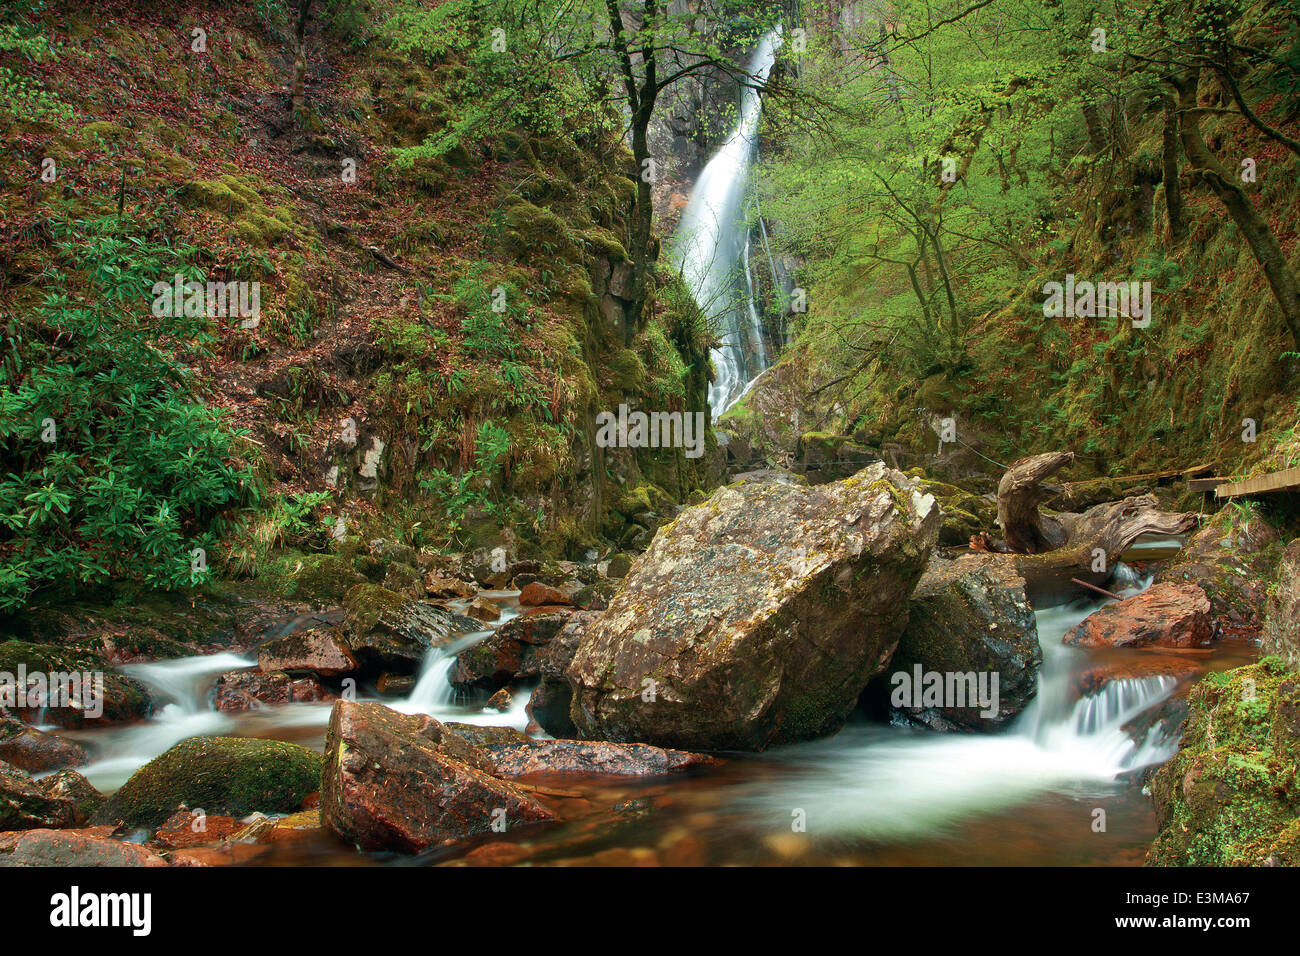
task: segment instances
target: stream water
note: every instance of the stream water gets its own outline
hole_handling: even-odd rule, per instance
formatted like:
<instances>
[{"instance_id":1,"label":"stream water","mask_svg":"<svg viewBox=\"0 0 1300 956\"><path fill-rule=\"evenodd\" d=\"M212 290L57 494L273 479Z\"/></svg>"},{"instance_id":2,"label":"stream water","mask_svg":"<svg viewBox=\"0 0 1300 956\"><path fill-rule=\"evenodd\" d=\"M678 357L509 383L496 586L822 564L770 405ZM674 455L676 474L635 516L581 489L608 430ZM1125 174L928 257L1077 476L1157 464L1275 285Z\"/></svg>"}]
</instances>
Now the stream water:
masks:
<instances>
[{"instance_id":1,"label":"stream water","mask_svg":"<svg viewBox=\"0 0 1300 956\"><path fill-rule=\"evenodd\" d=\"M1064 646L1062 635L1108 599L1088 595L1035 611L1044 658L1036 698L1011 727L997 734L946 734L854 721L833 737L755 755L730 755L721 768L689 776L634 780L556 776L541 782L580 792L593 808L637 801L653 808L595 828L581 820L494 838L509 843L512 852L542 863L579 859L589 862L735 863L970 864L1139 863L1154 832L1154 820L1135 772L1167 759L1178 745L1175 735L1152 718L1180 686L1170 673L1127 677L1122 658L1114 679L1101 679L1086 693L1079 677L1117 659ZM62 733L88 747L95 756L83 772L96 786L111 792L139 767L186 736L216 734L283 739L321 749L331 705L299 703L237 713L214 711L211 694L218 674L256 665L251 655L221 654L123 667L168 703L142 724ZM446 676L456 653L491 632L486 630L445 648L430 651L413 691L405 698L378 698L396 709L470 723L526 726L523 694L505 714L458 702ZM394 856L354 853L320 831L294 843L269 845L257 862L359 864L401 861ZM1254 657L1247 643L1220 642L1214 655L1192 657L1197 673L1236 666ZM1124 595L1138 593L1149 581L1121 564L1112 586ZM493 592L504 622L520 612L513 592ZM423 862L459 860L475 843L421 858ZM1098 810L1105 811L1106 830L1094 830ZM1157 554L1149 544L1134 554Z\"/></svg>"},{"instance_id":2,"label":"stream water","mask_svg":"<svg viewBox=\"0 0 1300 956\"><path fill-rule=\"evenodd\" d=\"M709 403L715 417L723 413L743 393L749 382L767 367L768 359L749 261L750 243L744 208L749 170L756 152L755 136L761 112L761 97L757 89L742 88L739 117L735 129L706 166L694 184L673 245L674 261L716 334L720 345L711 352L716 376L709 390ZM767 80L782 39L776 31L761 38L747 69L758 85Z\"/></svg>"}]
</instances>

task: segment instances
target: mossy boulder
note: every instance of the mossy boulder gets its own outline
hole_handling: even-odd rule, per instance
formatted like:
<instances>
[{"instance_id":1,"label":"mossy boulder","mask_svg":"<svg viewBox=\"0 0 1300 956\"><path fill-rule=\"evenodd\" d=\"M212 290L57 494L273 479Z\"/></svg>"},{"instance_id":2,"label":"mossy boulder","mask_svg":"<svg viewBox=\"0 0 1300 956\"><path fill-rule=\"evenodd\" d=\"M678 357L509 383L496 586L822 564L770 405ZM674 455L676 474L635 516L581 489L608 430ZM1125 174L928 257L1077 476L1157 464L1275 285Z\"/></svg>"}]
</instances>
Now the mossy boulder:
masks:
<instances>
[{"instance_id":1,"label":"mossy boulder","mask_svg":"<svg viewBox=\"0 0 1300 956\"><path fill-rule=\"evenodd\" d=\"M1210 599L1211 612L1221 625L1256 627L1263 621L1268 583L1273 578L1282 550L1282 543L1276 531L1257 514L1229 506L1205 522L1173 559L1157 574L1156 583L1190 582L1199 585Z\"/></svg>"},{"instance_id":2,"label":"mossy boulder","mask_svg":"<svg viewBox=\"0 0 1300 956\"><path fill-rule=\"evenodd\" d=\"M982 532L995 531L997 515L996 501L951 484L930 479L919 469L911 469L908 474L923 480L926 490L935 496L941 508L943 522L940 533L940 544L955 546L967 546L971 537Z\"/></svg>"},{"instance_id":3,"label":"mossy boulder","mask_svg":"<svg viewBox=\"0 0 1300 956\"><path fill-rule=\"evenodd\" d=\"M1300 539L1296 539L1288 545L1279 564L1276 581L1269 594L1261 643L1265 653L1280 657L1294 670L1300 669Z\"/></svg>"},{"instance_id":4,"label":"mossy boulder","mask_svg":"<svg viewBox=\"0 0 1300 956\"><path fill-rule=\"evenodd\" d=\"M279 557L263 574L263 580L280 594L325 605L338 605L353 586L366 581L365 576L356 570L351 559L333 554L290 554Z\"/></svg>"},{"instance_id":5,"label":"mossy boulder","mask_svg":"<svg viewBox=\"0 0 1300 956\"><path fill-rule=\"evenodd\" d=\"M1253 665L1207 676L1189 694L1189 716L1178 753L1151 778L1150 789L1160 829L1146 859L1147 865L1300 865L1300 842L1296 819L1300 813L1300 792L1296 769L1300 761L1300 676L1288 670L1283 660L1272 656Z\"/></svg>"},{"instance_id":6,"label":"mossy boulder","mask_svg":"<svg viewBox=\"0 0 1300 956\"><path fill-rule=\"evenodd\" d=\"M135 720L148 715L150 700L144 685L134 679L118 673L104 656L92 650L10 640L0 644L0 672L17 675L21 666L29 676L38 672L50 679L50 675L91 675L92 686L101 676L103 692L102 714L94 714L98 707L81 706L52 706L44 709L44 720L61 727L71 728ZM31 713L35 715L35 708L27 708Z\"/></svg>"},{"instance_id":7,"label":"mossy boulder","mask_svg":"<svg viewBox=\"0 0 1300 956\"><path fill-rule=\"evenodd\" d=\"M266 813L297 811L309 794L319 791L323 756L299 745L269 740L221 737L195 737L181 742L137 771L95 815L96 823L157 827L180 807L203 810L207 813L242 816L257 810Z\"/></svg>"}]
</instances>

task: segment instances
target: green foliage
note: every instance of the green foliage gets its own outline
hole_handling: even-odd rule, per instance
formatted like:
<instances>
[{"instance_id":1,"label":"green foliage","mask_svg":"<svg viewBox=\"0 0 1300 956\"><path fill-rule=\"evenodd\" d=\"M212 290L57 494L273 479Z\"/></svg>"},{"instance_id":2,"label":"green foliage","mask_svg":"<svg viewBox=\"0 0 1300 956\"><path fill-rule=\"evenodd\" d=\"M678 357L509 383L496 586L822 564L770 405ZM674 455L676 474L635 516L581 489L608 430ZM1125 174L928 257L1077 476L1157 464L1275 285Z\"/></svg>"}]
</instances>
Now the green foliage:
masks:
<instances>
[{"instance_id":1,"label":"green foliage","mask_svg":"<svg viewBox=\"0 0 1300 956\"><path fill-rule=\"evenodd\" d=\"M17 71L8 64L24 60L35 64L58 58L59 50L24 19L17 19L9 23L0 23L0 117L7 117L24 122L67 122L74 116L72 108L29 76Z\"/></svg>"},{"instance_id":2,"label":"green foliage","mask_svg":"<svg viewBox=\"0 0 1300 956\"><path fill-rule=\"evenodd\" d=\"M481 423L476 433L476 451L473 465L456 475L442 469L434 469L420 480L421 487L435 498L445 511L448 521L448 530L453 533L462 528L475 510L498 515L498 501L491 493L491 481L510 448L510 435L505 429L490 420Z\"/></svg>"},{"instance_id":3,"label":"green foliage","mask_svg":"<svg viewBox=\"0 0 1300 956\"><path fill-rule=\"evenodd\" d=\"M0 607L20 607L34 592L47 588L74 590L111 581L132 581L167 589L198 584L207 578L206 560L196 560L195 548L211 553L225 528L229 508L256 502L260 493L251 472L232 463L236 435L223 425L221 415L191 396L193 376L179 356L204 348L213 341L206 318L151 316L147 307L152 286L178 272L196 277L187 261L194 250L142 238L127 220L54 223L57 256L37 282L48 291L32 310L14 322L0 373ZM68 267L74 264L84 277L83 283Z\"/></svg>"}]
</instances>

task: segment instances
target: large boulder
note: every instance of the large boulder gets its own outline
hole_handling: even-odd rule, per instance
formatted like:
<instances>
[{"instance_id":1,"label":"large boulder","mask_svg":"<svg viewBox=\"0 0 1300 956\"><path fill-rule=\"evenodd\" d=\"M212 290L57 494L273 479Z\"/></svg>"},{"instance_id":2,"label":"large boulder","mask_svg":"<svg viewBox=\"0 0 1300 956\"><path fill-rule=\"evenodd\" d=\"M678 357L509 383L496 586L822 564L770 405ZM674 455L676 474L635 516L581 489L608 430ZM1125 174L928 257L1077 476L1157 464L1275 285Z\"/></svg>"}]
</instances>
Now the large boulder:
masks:
<instances>
[{"instance_id":1,"label":"large boulder","mask_svg":"<svg viewBox=\"0 0 1300 956\"><path fill-rule=\"evenodd\" d=\"M1276 530L1256 514L1226 507L1206 522L1156 575L1155 583L1191 583L1200 586L1209 599L1212 613L1224 627L1258 627L1263 619L1269 581L1273 578L1281 546Z\"/></svg>"},{"instance_id":2,"label":"large boulder","mask_svg":"<svg viewBox=\"0 0 1300 956\"><path fill-rule=\"evenodd\" d=\"M1156 584L1139 594L1102 606L1063 637L1065 644L1090 647L1140 647L1151 646L1193 648L1208 644L1214 637L1213 621L1210 615L1210 602L1204 591L1195 584Z\"/></svg>"},{"instance_id":3,"label":"large boulder","mask_svg":"<svg viewBox=\"0 0 1300 956\"><path fill-rule=\"evenodd\" d=\"M914 482L878 463L843 481L814 486L752 480L727 486L662 528L578 648L567 675L575 694L570 716L581 733L589 738L644 742L690 750L761 749L771 744L822 736L840 728L865 684L890 661L905 622L907 602L935 544L941 518L935 499Z\"/></svg>"},{"instance_id":4,"label":"large boulder","mask_svg":"<svg viewBox=\"0 0 1300 956\"><path fill-rule=\"evenodd\" d=\"M335 704L327 734L325 768L322 779L321 805L323 825L349 844L368 850L392 850L415 853L445 842L496 829L553 819L553 813L521 789L493 775L493 764L484 753L430 716L401 714L374 702L358 703L342 700Z\"/></svg>"},{"instance_id":5,"label":"large boulder","mask_svg":"<svg viewBox=\"0 0 1300 956\"><path fill-rule=\"evenodd\" d=\"M83 826L89 822L104 801L103 795L81 774L73 770L62 770L39 780L38 784L44 792L53 798L71 800L74 808L73 818L76 825Z\"/></svg>"},{"instance_id":6,"label":"large boulder","mask_svg":"<svg viewBox=\"0 0 1300 956\"><path fill-rule=\"evenodd\" d=\"M482 630L481 623L442 607L407 597L373 584L359 584L349 590L344 601L346 615L341 639L362 669L368 672L413 672L418 670L427 650L454 642L458 637Z\"/></svg>"},{"instance_id":7,"label":"large boulder","mask_svg":"<svg viewBox=\"0 0 1300 956\"><path fill-rule=\"evenodd\" d=\"M11 831L38 828L60 828L73 826L76 815L74 801L66 797L49 793L25 772L7 764L0 763L0 831Z\"/></svg>"},{"instance_id":8,"label":"large boulder","mask_svg":"<svg viewBox=\"0 0 1300 956\"><path fill-rule=\"evenodd\" d=\"M80 746L12 719L2 719L0 723L0 760L20 769L31 772L41 772L82 765L87 761L87 753Z\"/></svg>"},{"instance_id":9,"label":"large boulder","mask_svg":"<svg viewBox=\"0 0 1300 956\"><path fill-rule=\"evenodd\" d=\"M297 702L316 702L333 700L335 695L317 680L310 676L295 677L282 672L262 673L258 671L227 672L218 677L213 696L213 706L217 711L232 712L259 708L267 704L276 705Z\"/></svg>"},{"instance_id":10,"label":"large boulder","mask_svg":"<svg viewBox=\"0 0 1300 956\"><path fill-rule=\"evenodd\" d=\"M1287 546L1278 567L1275 586L1269 594L1261 642L1264 652L1282 658L1292 670L1300 669L1300 539L1296 539Z\"/></svg>"},{"instance_id":11,"label":"large boulder","mask_svg":"<svg viewBox=\"0 0 1300 956\"><path fill-rule=\"evenodd\" d=\"M1042 660L1034 613L1027 597L1025 583L1012 562L995 555L967 556L955 561L933 559L913 593L907 625L888 669L874 680L867 694L875 711L890 710L895 719L940 730L993 731L1020 715L1037 691L1037 672ZM936 673L945 692L930 702L924 692Z\"/></svg>"},{"instance_id":12,"label":"large boulder","mask_svg":"<svg viewBox=\"0 0 1300 956\"><path fill-rule=\"evenodd\" d=\"M300 809L306 797L320 789L322 755L299 745L270 740L217 737L194 737L179 743L138 770L96 813L95 822L155 828L182 806L211 813L242 816L252 812L292 812Z\"/></svg>"}]
</instances>

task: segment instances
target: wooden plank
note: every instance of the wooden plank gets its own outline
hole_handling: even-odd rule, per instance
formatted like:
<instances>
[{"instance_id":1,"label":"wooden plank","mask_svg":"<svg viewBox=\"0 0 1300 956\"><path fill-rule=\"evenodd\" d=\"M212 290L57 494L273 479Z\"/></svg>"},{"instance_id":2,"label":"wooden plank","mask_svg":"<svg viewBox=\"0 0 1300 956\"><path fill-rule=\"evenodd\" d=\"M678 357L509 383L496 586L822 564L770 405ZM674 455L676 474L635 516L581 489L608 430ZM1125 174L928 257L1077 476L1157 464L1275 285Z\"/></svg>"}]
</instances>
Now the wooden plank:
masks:
<instances>
[{"instance_id":1,"label":"wooden plank","mask_svg":"<svg viewBox=\"0 0 1300 956\"><path fill-rule=\"evenodd\" d=\"M1189 477L1201 474L1212 469L1218 462L1208 462L1203 464L1194 466L1183 471L1182 474Z\"/></svg>"},{"instance_id":2,"label":"wooden plank","mask_svg":"<svg viewBox=\"0 0 1300 956\"><path fill-rule=\"evenodd\" d=\"M1228 498L1300 488L1300 467L1297 467L1219 486L1215 490L1216 498Z\"/></svg>"},{"instance_id":3,"label":"wooden plank","mask_svg":"<svg viewBox=\"0 0 1300 956\"><path fill-rule=\"evenodd\" d=\"M1234 479L1226 477L1212 477L1208 478L1188 478L1188 491L1208 491L1224 484L1231 483Z\"/></svg>"}]
</instances>

